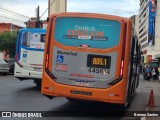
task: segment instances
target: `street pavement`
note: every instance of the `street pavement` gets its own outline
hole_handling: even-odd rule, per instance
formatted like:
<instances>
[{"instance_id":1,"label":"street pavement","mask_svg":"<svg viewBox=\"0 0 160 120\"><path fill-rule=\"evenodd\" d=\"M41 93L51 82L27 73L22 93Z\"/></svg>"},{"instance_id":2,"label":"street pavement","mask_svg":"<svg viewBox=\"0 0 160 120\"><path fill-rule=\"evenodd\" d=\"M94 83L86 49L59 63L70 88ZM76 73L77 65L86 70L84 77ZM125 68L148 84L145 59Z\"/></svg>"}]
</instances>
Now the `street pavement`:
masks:
<instances>
[{"instance_id":1,"label":"street pavement","mask_svg":"<svg viewBox=\"0 0 160 120\"><path fill-rule=\"evenodd\" d=\"M8 75L6 76L0 76L0 111L37 111L41 111L45 112L50 111L52 115L53 114L56 113L52 111L79 111L77 110L90 112L94 110L100 111L100 110L104 111L115 110L117 109L117 106L101 103L74 103L70 102L66 99L63 97L57 97L51 100L41 94L40 91L33 82L32 80L22 81L20 81L12 75ZM132 114L134 112L139 114L142 111L160 111L160 81L147 81L140 77L140 81L139 86L129 108L126 110L125 114L129 114L131 110ZM140 116L136 117L132 117L126 116L128 117L107 117L107 119L116 120L160 120L160 116L158 117L142 117ZM82 119L82 117L68 117L62 116L64 117L56 116L58 117L49 118L49 117L46 119L51 119L70 120L77 120ZM149 100L150 94L152 89L153 89L154 95L154 99L155 107L151 107L147 106ZM84 117L83 116L83 120L106 119L106 117ZM39 118L36 120L42 120L47 118ZM19 119L23 119L21 118L15 118L15 120ZM24 118L25 120L28 119L32 119L30 118ZM14 118L8 118L12 120ZM2 118L5 119L9 119L7 118Z\"/></svg>"}]
</instances>

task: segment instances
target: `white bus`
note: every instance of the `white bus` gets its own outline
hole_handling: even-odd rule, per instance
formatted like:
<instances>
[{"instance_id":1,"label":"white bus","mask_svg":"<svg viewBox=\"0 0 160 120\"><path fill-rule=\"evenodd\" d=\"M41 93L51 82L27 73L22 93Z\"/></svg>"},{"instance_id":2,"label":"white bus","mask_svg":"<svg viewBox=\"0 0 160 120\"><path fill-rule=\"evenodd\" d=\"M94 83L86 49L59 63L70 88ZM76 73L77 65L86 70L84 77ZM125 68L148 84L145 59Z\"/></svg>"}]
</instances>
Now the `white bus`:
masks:
<instances>
[{"instance_id":1,"label":"white bus","mask_svg":"<svg viewBox=\"0 0 160 120\"><path fill-rule=\"evenodd\" d=\"M37 28L25 28L27 29L22 29L18 31L17 39L16 44L16 48L15 65L14 76L20 80L22 81L23 80L33 79L34 80L34 84L35 82L39 88L41 85L42 74L43 60L44 49L45 41L46 30L45 29Z\"/></svg>"}]
</instances>

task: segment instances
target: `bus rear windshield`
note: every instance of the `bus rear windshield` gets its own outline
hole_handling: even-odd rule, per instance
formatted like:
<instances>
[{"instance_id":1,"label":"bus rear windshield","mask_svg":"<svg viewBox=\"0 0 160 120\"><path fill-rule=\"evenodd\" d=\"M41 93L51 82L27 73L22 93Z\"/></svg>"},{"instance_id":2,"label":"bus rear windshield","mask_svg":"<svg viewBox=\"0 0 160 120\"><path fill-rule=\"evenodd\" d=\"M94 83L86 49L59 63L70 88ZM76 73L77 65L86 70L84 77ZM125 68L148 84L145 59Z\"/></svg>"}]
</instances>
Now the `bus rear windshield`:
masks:
<instances>
[{"instance_id":1,"label":"bus rear windshield","mask_svg":"<svg viewBox=\"0 0 160 120\"><path fill-rule=\"evenodd\" d=\"M117 21L113 20L102 19L92 18L71 17L70 17L60 17L56 19L55 31L54 36L54 40L66 46L76 46L78 47L82 45L87 45L92 48L97 48L104 49L113 47L118 45L120 40L120 35L121 23Z\"/></svg>"},{"instance_id":2,"label":"bus rear windshield","mask_svg":"<svg viewBox=\"0 0 160 120\"><path fill-rule=\"evenodd\" d=\"M44 49L45 37L46 34L37 32L25 32L23 33L22 42L22 46L26 48L39 49Z\"/></svg>"}]
</instances>

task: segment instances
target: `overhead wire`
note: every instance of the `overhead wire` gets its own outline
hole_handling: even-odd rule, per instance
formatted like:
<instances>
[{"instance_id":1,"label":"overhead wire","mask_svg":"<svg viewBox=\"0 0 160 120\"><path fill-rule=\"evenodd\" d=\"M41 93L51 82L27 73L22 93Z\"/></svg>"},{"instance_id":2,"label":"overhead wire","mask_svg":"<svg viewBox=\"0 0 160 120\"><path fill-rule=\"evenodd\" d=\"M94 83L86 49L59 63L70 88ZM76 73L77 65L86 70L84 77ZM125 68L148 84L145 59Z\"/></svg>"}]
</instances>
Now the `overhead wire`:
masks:
<instances>
[{"instance_id":1,"label":"overhead wire","mask_svg":"<svg viewBox=\"0 0 160 120\"><path fill-rule=\"evenodd\" d=\"M25 3L23 6L21 6L15 5L18 6L13 8L13 4L9 3L11 2L2 1L1 4L2 4L6 6L8 7L6 8L10 8L10 10L14 11L12 12L17 12L17 10L20 15L20 12L23 12L23 14L28 14L29 16L31 14L30 9L33 9L33 7L28 6L28 9L25 8L24 10ZM30 16L30 17L31 17L32 16Z\"/></svg>"},{"instance_id":2,"label":"overhead wire","mask_svg":"<svg viewBox=\"0 0 160 120\"><path fill-rule=\"evenodd\" d=\"M14 3L22 5L23 5L25 4L21 2L16 0L12 1L14 0L5 0L7 2ZM4 1L4 0L0 0L0 1Z\"/></svg>"},{"instance_id":3,"label":"overhead wire","mask_svg":"<svg viewBox=\"0 0 160 120\"><path fill-rule=\"evenodd\" d=\"M5 10L5 12L0 10L0 16L4 16L0 18L2 18L6 17L9 18L14 19L25 22L26 20L27 22L28 18L24 18L23 16L23 18L18 16L11 13L7 13Z\"/></svg>"},{"instance_id":4,"label":"overhead wire","mask_svg":"<svg viewBox=\"0 0 160 120\"><path fill-rule=\"evenodd\" d=\"M14 20L13 17L8 16L8 14L4 15L3 14L5 14L4 11L0 11L1 13L0 12L1 17L0 18L3 18L1 19L0 20L1 23L7 23L5 22L10 23L11 23L16 25L21 27L25 26L24 23L25 20L21 21L21 20L15 18ZM13 15L12 13L11 15ZM2 12L3 12L4 13L2 13ZM3 16L2 17L2 15L3 15ZM6 17L6 15L7 15L7 16ZM11 21L12 21L13 22L11 22ZM2 26L1 25L1 27L2 27Z\"/></svg>"},{"instance_id":5,"label":"overhead wire","mask_svg":"<svg viewBox=\"0 0 160 120\"><path fill-rule=\"evenodd\" d=\"M30 18L30 17L17 13L3 8L0 8L2 10L15 14L26 18Z\"/></svg>"},{"instance_id":6,"label":"overhead wire","mask_svg":"<svg viewBox=\"0 0 160 120\"><path fill-rule=\"evenodd\" d=\"M4 21L4 19L9 19L14 21L15 22L20 22L24 24L24 22L28 20L30 18L34 16L28 16L26 15L29 11L29 14L27 15L30 15L31 12L29 10L31 8L28 8L28 12L27 13L27 9L24 9L23 5L24 6L25 6L24 3L20 2L16 0L12 1L11 0L7 0L3 1L5 0L0 0L1 4L3 4L2 7L3 5L7 7L4 7L6 8L0 7L0 16L1 14L2 18L5 18L0 20ZM36 5L40 3L40 0L39 0L35 2L32 2ZM13 8L13 4L17 4L15 5L19 7L18 8L16 7ZM23 11L23 8L25 12L21 13L16 11ZM47 7L47 10L40 16L42 17L48 9ZM2 14L4 14L5 12L7 16L2 16ZM55 0L54 0L51 5L52 5ZM35 6L34 10L34 12L36 8ZM20 19L17 19L18 17ZM16 16L17 18L15 18ZM33 7L32 8L33 10Z\"/></svg>"},{"instance_id":7,"label":"overhead wire","mask_svg":"<svg viewBox=\"0 0 160 120\"><path fill-rule=\"evenodd\" d=\"M16 0L12 1L14 0L4 0L6 1L3 0L0 2L10 4L10 5L14 5L15 4L17 6L25 6L26 4L18 1ZM16 3L16 1L17 1L17 2ZM34 1L34 3L35 3L35 2ZM30 6L29 5L29 7L30 7Z\"/></svg>"},{"instance_id":8,"label":"overhead wire","mask_svg":"<svg viewBox=\"0 0 160 120\"><path fill-rule=\"evenodd\" d=\"M1 17L12 20L20 22L25 22L23 21L19 21L21 20L13 19L5 16L1 16L0 14Z\"/></svg>"}]
</instances>

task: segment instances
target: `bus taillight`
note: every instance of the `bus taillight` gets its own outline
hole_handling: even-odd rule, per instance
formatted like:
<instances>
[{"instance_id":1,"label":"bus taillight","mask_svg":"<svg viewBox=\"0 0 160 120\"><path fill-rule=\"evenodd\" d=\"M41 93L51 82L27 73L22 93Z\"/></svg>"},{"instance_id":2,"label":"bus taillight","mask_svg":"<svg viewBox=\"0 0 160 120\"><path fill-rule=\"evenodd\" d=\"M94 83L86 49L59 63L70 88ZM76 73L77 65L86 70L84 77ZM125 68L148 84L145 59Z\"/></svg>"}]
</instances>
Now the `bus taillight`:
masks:
<instances>
[{"instance_id":1,"label":"bus taillight","mask_svg":"<svg viewBox=\"0 0 160 120\"><path fill-rule=\"evenodd\" d=\"M18 53L16 53L16 61L18 61Z\"/></svg>"},{"instance_id":2,"label":"bus taillight","mask_svg":"<svg viewBox=\"0 0 160 120\"><path fill-rule=\"evenodd\" d=\"M121 62L120 73L120 77L122 77L123 73L124 63L125 55L126 41L126 36L127 38L125 31L127 31L127 25L125 21L124 23L124 27L123 40L122 54L121 59L122 59Z\"/></svg>"},{"instance_id":3,"label":"bus taillight","mask_svg":"<svg viewBox=\"0 0 160 120\"><path fill-rule=\"evenodd\" d=\"M17 61L19 61L18 56L18 51L16 54L16 62L20 67L24 67Z\"/></svg>"},{"instance_id":4,"label":"bus taillight","mask_svg":"<svg viewBox=\"0 0 160 120\"><path fill-rule=\"evenodd\" d=\"M48 67L49 55L47 53L46 58L46 63L45 66L47 70Z\"/></svg>"},{"instance_id":5,"label":"bus taillight","mask_svg":"<svg viewBox=\"0 0 160 120\"><path fill-rule=\"evenodd\" d=\"M124 63L124 59L123 61L122 59L120 69L120 74L119 78L118 78L115 80L109 83L108 85L114 85L122 80L123 74Z\"/></svg>"},{"instance_id":6,"label":"bus taillight","mask_svg":"<svg viewBox=\"0 0 160 120\"><path fill-rule=\"evenodd\" d=\"M124 75L123 74L124 61L122 59L121 63L120 76Z\"/></svg>"}]
</instances>

